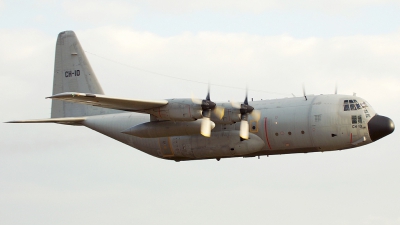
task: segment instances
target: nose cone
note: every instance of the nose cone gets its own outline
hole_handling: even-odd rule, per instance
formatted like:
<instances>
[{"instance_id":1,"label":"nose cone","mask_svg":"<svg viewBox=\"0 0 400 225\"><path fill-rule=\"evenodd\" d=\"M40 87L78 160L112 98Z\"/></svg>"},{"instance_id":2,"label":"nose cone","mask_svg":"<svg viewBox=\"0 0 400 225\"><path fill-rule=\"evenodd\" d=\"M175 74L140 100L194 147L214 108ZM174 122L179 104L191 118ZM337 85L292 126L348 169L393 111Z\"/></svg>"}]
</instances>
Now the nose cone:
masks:
<instances>
[{"instance_id":1,"label":"nose cone","mask_svg":"<svg viewBox=\"0 0 400 225\"><path fill-rule=\"evenodd\" d=\"M375 141L386 136L390 134L394 131L395 127L395 126L393 122L390 118L378 115L375 115L368 123L368 127L370 136L372 141Z\"/></svg>"}]
</instances>

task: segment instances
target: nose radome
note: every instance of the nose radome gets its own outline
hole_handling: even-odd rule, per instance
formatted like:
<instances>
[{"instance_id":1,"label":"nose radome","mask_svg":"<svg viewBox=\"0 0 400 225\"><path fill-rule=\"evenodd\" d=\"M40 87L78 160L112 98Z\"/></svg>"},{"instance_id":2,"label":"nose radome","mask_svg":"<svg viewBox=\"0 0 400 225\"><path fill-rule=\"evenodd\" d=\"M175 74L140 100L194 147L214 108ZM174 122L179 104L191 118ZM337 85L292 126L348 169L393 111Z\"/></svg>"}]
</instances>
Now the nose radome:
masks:
<instances>
[{"instance_id":1,"label":"nose radome","mask_svg":"<svg viewBox=\"0 0 400 225\"><path fill-rule=\"evenodd\" d=\"M390 134L394 131L395 127L394 123L393 122L390 118L384 116L376 115L368 122L368 127L370 136L372 141L375 141L386 136Z\"/></svg>"}]
</instances>

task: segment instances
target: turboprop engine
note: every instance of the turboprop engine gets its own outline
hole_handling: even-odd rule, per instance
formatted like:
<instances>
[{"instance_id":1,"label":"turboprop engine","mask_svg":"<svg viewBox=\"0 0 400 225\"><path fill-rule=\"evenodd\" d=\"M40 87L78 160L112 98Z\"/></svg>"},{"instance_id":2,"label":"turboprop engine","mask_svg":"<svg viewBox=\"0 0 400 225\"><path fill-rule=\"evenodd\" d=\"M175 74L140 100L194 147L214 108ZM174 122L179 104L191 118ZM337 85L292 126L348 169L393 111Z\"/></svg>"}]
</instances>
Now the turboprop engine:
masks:
<instances>
[{"instance_id":1,"label":"turboprop engine","mask_svg":"<svg viewBox=\"0 0 400 225\"><path fill-rule=\"evenodd\" d=\"M193 121L199 119L204 118L203 111L205 111L202 107L201 102L195 102L191 99L169 99L168 104L162 107L149 110L144 110L145 113L148 113L155 117L159 121L163 121L167 120L174 121ZM210 116L211 120L219 124L232 124L241 121L241 116L240 109L235 108L229 103L219 103L215 104L219 111L218 113L210 113L212 114L205 117Z\"/></svg>"},{"instance_id":2,"label":"turboprop engine","mask_svg":"<svg viewBox=\"0 0 400 225\"><path fill-rule=\"evenodd\" d=\"M169 99L167 105L157 108L144 111L150 114L157 118L160 121L166 120L177 121L191 121L203 118L201 106L193 103L191 99Z\"/></svg>"},{"instance_id":3,"label":"turboprop engine","mask_svg":"<svg viewBox=\"0 0 400 225\"><path fill-rule=\"evenodd\" d=\"M223 119L225 110L223 107L217 106L217 104L210 99L210 91L209 89L207 95L205 99L197 99L192 97L192 99L174 99L168 100L168 104L164 106L157 108L149 110L145 110L145 112L150 114L155 117L153 119L160 121L170 120L175 121L190 121L202 118L200 128L200 134L206 137L211 137L211 131L215 125L211 120L211 116L213 115L219 120Z\"/></svg>"},{"instance_id":4,"label":"turboprop engine","mask_svg":"<svg viewBox=\"0 0 400 225\"><path fill-rule=\"evenodd\" d=\"M232 102L228 108L223 104L217 105L215 102L211 101L210 94L210 88L205 99L199 99L192 97L192 99L172 99L168 100L168 104L161 107L143 111L155 117L151 120L163 121L167 120L176 121L193 121L202 118L200 128L200 134L206 137L211 137L211 131L215 125L215 123L220 124L232 124L240 121L240 137L243 139L249 139L249 127L248 116L250 115L258 121L260 118L260 111L256 110L248 104L247 89L245 99L242 104L236 104ZM181 132L178 128L177 133ZM135 134L138 134L135 129Z\"/></svg>"}]
</instances>

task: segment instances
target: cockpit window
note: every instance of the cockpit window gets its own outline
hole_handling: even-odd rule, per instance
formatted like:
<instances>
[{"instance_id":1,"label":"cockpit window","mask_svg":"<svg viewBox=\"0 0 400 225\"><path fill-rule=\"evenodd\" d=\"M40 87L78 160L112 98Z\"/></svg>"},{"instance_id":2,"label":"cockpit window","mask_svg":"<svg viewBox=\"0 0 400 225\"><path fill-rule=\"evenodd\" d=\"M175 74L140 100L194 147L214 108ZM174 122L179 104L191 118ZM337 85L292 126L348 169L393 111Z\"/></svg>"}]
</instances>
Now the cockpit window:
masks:
<instances>
[{"instance_id":1,"label":"cockpit window","mask_svg":"<svg viewBox=\"0 0 400 225\"><path fill-rule=\"evenodd\" d=\"M352 99L354 100L344 100L343 107L344 105L344 111L352 111L359 110L363 108L357 101L357 100Z\"/></svg>"},{"instance_id":2,"label":"cockpit window","mask_svg":"<svg viewBox=\"0 0 400 225\"><path fill-rule=\"evenodd\" d=\"M352 115L352 124L357 124L357 116L356 115Z\"/></svg>"}]
</instances>

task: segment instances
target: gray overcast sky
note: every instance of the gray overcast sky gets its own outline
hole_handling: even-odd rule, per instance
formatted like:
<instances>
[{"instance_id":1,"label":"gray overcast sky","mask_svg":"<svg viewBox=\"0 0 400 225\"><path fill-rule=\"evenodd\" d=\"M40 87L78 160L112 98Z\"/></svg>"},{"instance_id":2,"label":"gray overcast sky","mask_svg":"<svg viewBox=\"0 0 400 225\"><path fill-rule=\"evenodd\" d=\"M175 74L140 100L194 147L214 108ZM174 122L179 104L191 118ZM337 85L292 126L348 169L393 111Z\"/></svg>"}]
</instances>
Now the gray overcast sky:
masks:
<instances>
[{"instance_id":1,"label":"gray overcast sky","mask_svg":"<svg viewBox=\"0 0 400 225\"><path fill-rule=\"evenodd\" d=\"M223 101L230 99L242 101L246 84L250 87L249 96L258 99L284 98L302 94L301 86L304 82L308 94L333 94L336 81L342 94L356 94L368 100L378 113L389 117L399 125L400 73L400 2L388 0L291 1L287 0L244 1L206 0L197 2L177 0L99 1L82 0L62 1L45 0L17 1L0 0L0 91L2 95L0 121L50 117L50 101L43 98L51 95L56 34L64 30L75 31L106 93L114 96L155 99L196 96L204 96L210 80L213 99ZM267 224L400 224L400 155L397 131L377 142L360 148L333 152L286 155L257 158L195 161L177 163L154 158L86 128L47 124L2 124L0 128L0 224L246 224Z\"/></svg>"}]
</instances>

